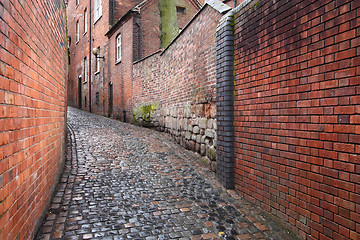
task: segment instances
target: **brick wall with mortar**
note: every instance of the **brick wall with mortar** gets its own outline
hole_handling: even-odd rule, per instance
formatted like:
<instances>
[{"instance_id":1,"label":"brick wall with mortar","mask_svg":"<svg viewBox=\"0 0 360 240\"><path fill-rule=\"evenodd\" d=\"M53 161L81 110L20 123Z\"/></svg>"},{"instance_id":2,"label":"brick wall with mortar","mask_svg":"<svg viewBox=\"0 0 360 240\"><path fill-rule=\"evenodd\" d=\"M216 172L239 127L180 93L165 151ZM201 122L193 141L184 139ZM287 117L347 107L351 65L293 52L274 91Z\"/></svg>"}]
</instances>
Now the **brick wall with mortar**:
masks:
<instances>
[{"instance_id":1,"label":"brick wall with mortar","mask_svg":"<svg viewBox=\"0 0 360 240\"><path fill-rule=\"evenodd\" d=\"M145 57L150 55L161 48L160 35L160 19L159 0L152 0L147 2L141 6L141 15L138 21L141 26L141 57L138 59L133 60L138 60ZM177 13L178 26L182 30L197 12L202 7L196 1L190 0L176 0L176 6L185 8L185 13Z\"/></svg>"},{"instance_id":2,"label":"brick wall with mortar","mask_svg":"<svg viewBox=\"0 0 360 240\"><path fill-rule=\"evenodd\" d=\"M67 5L67 9L68 33L70 41L69 46L69 66L68 91L68 105L77 107L81 109L89 110L89 91L88 87L90 82L89 80L89 69L84 72L84 58L86 57L88 66L91 61L89 58L89 43L90 27L91 27L89 10L90 8L88 0L79 0L79 4L77 6L75 0L70 0ZM76 22L79 21L79 40L76 39ZM85 23L84 15L85 9L87 12L87 30L84 29L84 21ZM78 94L80 90L81 94Z\"/></svg>"},{"instance_id":3,"label":"brick wall with mortar","mask_svg":"<svg viewBox=\"0 0 360 240\"><path fill-rule=\"evenodd\" d=\"M158 51L160 47L160 13L158 4L158 0L150 0L142 3L124 16L111 28L107 34L109 41L109 78L113 84L113 113L112 117L123 120L125 116L129 123L132 119L132 109L133 75L133 62L143 57ZM187 12L178 18L180 27L184 28L185 22L189 21L200 7L191 1L186 1L177 1L177 3L186 8ZM116 50L115 52L116 38L120 33L122 39L121 56L121 62L116 62L115 58Z\"/></svg>"},{"instance_id":4,"label":"brick wall with mortar","mask_svg":"<svg viewBox=\"0 0 360 240\"><path fill-rule=\"evenodd\" d=\"M69 66L68 91L68 105L84 109L89 109L89 93L88 86L90 81L85 82L85 79L89 79L89 70L87 70L87 75L85 78L84 63L84 58L87 57L87 62L89 65L89 49L90 19L89 8L90 10L89 1L79 0L79 4L77 6L75 0L70 0L67 5L66 10L68 24L69 46ZM85 20L84 17L84 13L85 9L87 12L87 24L88 26L85 32L84 25ZM76 22L79 21L79 40L76 39ZM82 92L79 95L79 89Z\"/></svg>"},{"instance_id":5,"label":"brick wall with mortar","mask_svg":"<svg viewBox=\"0 0 360 240\"><path fill-rule=\"evenodd\" d=\"M0 125L0 239L32 239L36 230L36 225L49 201L64 159L66 96L66 29L65 6L62 1L42 1L36 4L31 1L1 1L0 6Z\"/></svg>"},{"instance_id":6,"label":"brick wall with mortar","mask_svg":"<svg viewBox=\"0 0 360 240\"><path fill-rule=\"evenodd\" d=\"M202 5L199 4L195 1L181 0L177 0L176 3L177 11L177 15L178 25L180 29L182 29L186 26L190 19L194 16ZM182 8L185 8L185 11L182 11Z\"/></svg>"},{"instance_id":7,"label":"brick wall with mortar","mask_svg":"<svg viewBox=\"0 0 360 240\"><path fill-rule=\"evenodd\" d=\"M260 1L258 5L254 6L257 1L250 1L235 10L235 98L234 102L235 132L235 187L245 198L278 217L303 239L360 239L360 144L359 109L360 79L360 1L335 1L331 0L307 1L297 0L295 1Z\"/></svg>"},{"instance_id":8,"label":"brick wall with mortar","mask_svg":"<svg viewBox=\"0 0 360 240\"><path fill-rule=\"evenodd\" d=\"M93 5L91 13L92 15L92 19L90 23L92 28L91 32L92 42L91 48L99 48L100 52L99 56L105 58L100 58L98 62L100 71L96 71L96 64L97 60L95 56L91 54L91 85L91 102L92 112L100 115L107 116L109 109L109 83L108 72L107 67L109 63L108 54L108 38L104 35L108 30L110 25L110 21L109 19L110 13L109 9L110 5L110 1L106 1L102 0L102 16L96 21L94 14L95 9Z\"/></svg>"},{"instance_id":9,"label":"brick wall with mortar","mask_svg":"<svg viewBox=\"0 0 360 240\"><path fill-rule=\"evenodd\" d=\"M160 31L159 27L160 23L159 1L157 0L153 0L147 2L141 9L141 16L138 20L141 26L141 45L140 54L139 58L133 60L138 60L151 54L158 50L161 46L160 41Z\"/></svg>"},{"instance_id":10,"label":"brick wall with mortar","mask_svg":"<svg viewBox=\"0 0 360 240\"><path fill-rule=\"evenodd\" d=\"M90 111L91 104L91 112L103 115L108 116L110 111L109 98L109 61L108 39L105 35L113 21L112 16L113 1L102 1L102 13L100 18L95 19L95 12L94 0L79 0L76 6L76 0L69 0L67 5L68 27L68 34L71 38L71 42L69 52L70 54L68 100L68 104L85 110ZM96 71L96 57L90 52L94 48L100 48L100 57L105 57L100 59L100 71ZM87 14L87 31L84 30L84 14L86 8ZM79 21L79 41L76 40L76 22ZM128 9L129 1L122 1L124 8ZM84 61L85 56L87 60L87 68L85 72ZM120 0L115 0L115 10L119 4ZM121 12L118 8L117 14L125 12L123 8ZM78 80L81 76L81 81Z\"/></svg>"},{"instance_id":11,"label":"brick wall with mortar","mask_svg":"<svg viewBox=\"0 0 360 240\"><path fill-rule=\"evenodd\" d=\"M135 63L133 67L133 106L136 111L143 106L150 105L155 106L157 110L151 113L151 121L150 125L162 131L169 132L179 143L187 148L208 156L205 160L213 170L215 170L216 150L216 106L215 102L216 98L215 87L216 83L215 68L215 49L216 27L223 14L206 4L192 21L164 52L160 52Z\"/></svg>"},{"instance_id":12,"label":"brick wall with mortar","mask_svg":"<svg viewBox=\"0 0 360 240\"><path fill-rule=\"evenodd\" d=\"M134 15L129 14L118 29L113 33L109 39L109 49L110 49L108 57L109 59L108 65L109 69L109 79L112 83L113 93L113 113L112 117L124 120L124 115L122 111L131 112L132 86L132 74L133 52L133 43L134 39L132 34L134 25ZM116 37L121 33L121 61L117 63L116 56ZM126 121L129 122L131 118L131 114L127 114Z\"/></svg>"}]
</instances>

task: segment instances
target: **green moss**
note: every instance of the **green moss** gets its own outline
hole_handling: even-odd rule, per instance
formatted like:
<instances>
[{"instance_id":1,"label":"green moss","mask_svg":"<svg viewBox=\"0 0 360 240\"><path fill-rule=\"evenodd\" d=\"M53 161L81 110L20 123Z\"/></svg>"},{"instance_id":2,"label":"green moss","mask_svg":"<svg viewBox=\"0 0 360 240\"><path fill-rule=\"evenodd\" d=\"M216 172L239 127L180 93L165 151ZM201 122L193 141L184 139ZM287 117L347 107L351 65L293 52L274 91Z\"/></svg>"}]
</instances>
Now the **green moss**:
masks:
<instances>
[{"instance_id":1,"label":"green moss","mask_svg":"<svg viewBox=\"0 0 360 240\"><path fill-rule=\"evenodd\" d=\"M133 109L133 117L132 122L139 125L145 126L149 126L151 125L152 117L152 113L156 111L158 109L159 105L158 103L147 103L149 104L144 104L140 106Z\"/></svg>"},{"instance_id":2,"label":"green moss","mask_svg":"<svg viewBox=\"0 0 360 240\"><path fill-rule=\"evenodd\" d=\"M159 3L160 14L161 20L161 27L160 25L161 33L161 44L163 48L166 48L170 43L177 35L179 32L179 28L177 23L176 2L175 0L160 0Z\"/></svg>"},{"instance_id":3,"label":"green moss","mask_svg":"<svg viewBox=\"0 0 360 240\"><path fill-rule=\"evenodd\" d=\"M260 3L262 0L258 0L252 7L251 5L251 9L255 9Z\"/></svg>"},{"instance_id":4,"label":"green moss","mask_svg":"<svg viewBox=\"0 0 360 240\"><path fill-rule=\"evenodd\" d=\"M202 158L201 159L201 163L206 166L209 166L210 165L210 161L209 158L205 157L204 157Z\"/></svg>"},{"instance_id":5,"label":"green moss","mask_svg":"<svg viewBox=\"0 0 360 240\"><path fill-rule=\"evenodd\" d=\"M216 155L216 151L213 147L209 147L211 148L208 148L207 157L208 155L209 159L214 160L216 160L217 156Z\"/></svg>"}]
</instances>

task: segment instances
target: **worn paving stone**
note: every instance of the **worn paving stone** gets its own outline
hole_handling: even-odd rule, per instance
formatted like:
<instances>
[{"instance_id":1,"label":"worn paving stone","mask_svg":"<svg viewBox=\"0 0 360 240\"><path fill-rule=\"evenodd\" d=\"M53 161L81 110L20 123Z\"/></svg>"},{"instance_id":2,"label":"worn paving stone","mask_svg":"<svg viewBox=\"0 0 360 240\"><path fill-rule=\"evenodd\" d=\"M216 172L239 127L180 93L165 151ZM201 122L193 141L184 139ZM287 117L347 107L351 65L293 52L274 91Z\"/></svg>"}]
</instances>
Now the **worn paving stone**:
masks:
<instances>
[{"instance_id":1,"label":"worn paving stone","mask_svg":"<svg viewBox=\"0 0 360 240\"><path fill-rule=\"evenodd\" d=\"M69 107L68 114L68 140L65 167L44 222L35 239L167 239L295 239L285 231L265 217L253 206L239 197L235 191L226 191L217 181L213 173L204 168L197 162L198 158L194 153L189 152L172 141L168 135L106 118Z\"/></svg>"}]
</instances>

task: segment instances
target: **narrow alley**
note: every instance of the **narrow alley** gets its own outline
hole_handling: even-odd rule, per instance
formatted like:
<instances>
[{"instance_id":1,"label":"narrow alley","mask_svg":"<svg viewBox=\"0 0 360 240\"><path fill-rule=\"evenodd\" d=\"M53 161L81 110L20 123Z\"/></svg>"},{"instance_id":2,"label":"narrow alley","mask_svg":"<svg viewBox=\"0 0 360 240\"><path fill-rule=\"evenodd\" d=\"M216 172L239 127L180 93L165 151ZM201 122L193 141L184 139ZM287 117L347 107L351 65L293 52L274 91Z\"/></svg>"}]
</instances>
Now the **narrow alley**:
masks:
<instances>
[{"instance_id":1,"label":"narrow alley","mask_svg":"<svg viewBox=\"0 0 360 240\"><path fill-rule=\"evenodd\" d=\"M259 214L249 205L239 199L232 191L227 192L217 183L212 173L195 163L197 157L171 141L166 134L120 122L69 107L68 114L68 141L66 166L43 224L35 239L180 239L293 239L273 223Z\"/></svg>"}]
</instances>

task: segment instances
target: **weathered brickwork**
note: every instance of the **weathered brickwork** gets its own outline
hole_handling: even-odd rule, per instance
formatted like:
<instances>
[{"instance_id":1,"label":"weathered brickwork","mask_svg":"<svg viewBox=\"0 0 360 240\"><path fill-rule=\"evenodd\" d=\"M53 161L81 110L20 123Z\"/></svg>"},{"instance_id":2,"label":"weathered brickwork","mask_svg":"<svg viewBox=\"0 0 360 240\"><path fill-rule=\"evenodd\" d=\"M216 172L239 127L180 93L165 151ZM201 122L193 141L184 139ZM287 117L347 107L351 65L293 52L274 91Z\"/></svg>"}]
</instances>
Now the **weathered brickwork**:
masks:
<instances>
[{"instance_id":1,"label":"weathered brickwork","mask_svg":"<svg viewBox=\"0 0 360 240\"><path fill-rule=\"evenodd\" d=\"M215 50L216 28L222 14L207 4L168 48L134 64L133 69L133 96L134 120L143 124L149 124L163 131L168 132L185 147L207 156L206 161L214 171L215 170L216 148L216 98L215 87L216 83L215 62Z\"/></svg>"},{"instance_id":2,"label":"weathered brickwork","mask_svg":"<svg viewBox=\"0 0 360 240\"><path fill-rule=\"evenodd\" d=\"M133 62L137 61L152 54L160 49L160 27L161 23L160 19L159 0L148 0L137 4L134 2L132 8L108 31L107 35L109 39L109 62L107 62L109 69L109 78L112 83L113 99L112 111L110 115L111 117L130 122L132 119L132 93L134 88L133 83ZM200 8L196 1L190 0L176 0L177 6L181 6L185 9L185 13L178 13L178 23L180 28L184 28L186 25ZM121 33L121 61L116 61L116 39Z\"/></svg>"},{"instance_id":3,"label":"weathered brickwork","mask_svg":"<svg viewBox=\"0 0 360 240\"><path fill-rule=\"evenodd\" d=\"M108 39L105 35L109 28L112 19L110 19L112 12L108 9L114 6L108 1L102 1L100 18L95 18L95 8L94 1L83 0L79 0L77 6L77 1L73 0L69 0L67 4L68 30L68 34L71 40L69 47L70 60L69 69L69 73L68 104L88 111L107 116L109 115L109 80L107 67L109 63L108 56ZM99 48L99 60L98 62L92 51L93 48ZM77 37L77 21L78 23L78 40ZM97 61L99 65L97 69Z\"/></svg>"},{"instance_id":4,"label":"weathered brickwork","mask_svg":"<svg viewBox=\"0 0 360 240\"><path fill-rule=\"evenodd\" d=\"M48 0L39 2L15 0L11 1L1 1L0 6L0 164L0 239L32 239L36 230L36 225L49 201L64 159L66 96L66 29L65 6L63 1Z\"/></svg>"},{"instance_id":5,"label":"weathered brickwork","mask_svg":"<svg viewBox=\"0 0 360 240\"><path fill-rule=\"evenodd\" d=\"M89 51L89 39L91 22L94 16L90 16L90 9L89 1L79 0L79 4L77 6L75 0L70 0L67 4L67 9L69 44L69 67L68 92L68 105L77 107L81 109L89 109L89 83L91 82L89 79L90 70L88 67L85 71L84 65L86 57L86 65L90 66L92 60ZM85 21L84 13L86 9L87 15L87 28L84 27ZM76 23L78 22L78 28L79 39L77 39L76 32Z\"/></svg>"},{"instance_id":6,"label":"weathered brickwork","mask_svg":"<svg viewBox=\"0 0 360 240\"><path fill-rule=\"evenodd\" d=\"M131 118L131 114L125 114L131 112L132 86L132 76L133 50L134 42L132 34L135 20L133 15L129 14L124 20L123 24L115 31L109 39L109 44L110 50L108 55L109 59L109 79L112 83L113 99L113 106L112 117L125 121L129 122ZM116 38L120 35L121 37L121 61L116 61Z\"/></svg>"},{"instance_id":7,"label":"weathered brickwork","mask_svg":"<svg viewBox=\"0 0 360 240\"><path fill-rule=\"evenodd\" d=\"M329 0L309 1L296 0L292 1L249 1L236 10L235 17L235 161L235 173L236 189L247 199L280 218L285 222L303 239L360 239L360 143L360 57L360 1L335 1Z\"/></svg>"}]
</instances>

